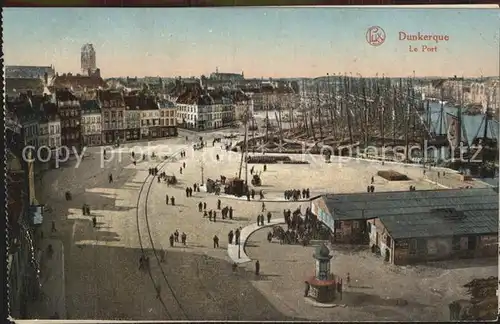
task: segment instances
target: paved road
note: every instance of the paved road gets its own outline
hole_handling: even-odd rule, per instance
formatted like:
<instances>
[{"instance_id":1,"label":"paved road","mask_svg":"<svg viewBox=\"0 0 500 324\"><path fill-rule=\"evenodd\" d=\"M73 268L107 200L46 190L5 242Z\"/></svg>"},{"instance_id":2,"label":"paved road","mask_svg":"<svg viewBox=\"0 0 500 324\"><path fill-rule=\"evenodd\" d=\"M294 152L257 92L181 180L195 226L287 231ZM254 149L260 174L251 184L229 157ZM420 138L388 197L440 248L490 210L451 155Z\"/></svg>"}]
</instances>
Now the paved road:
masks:
<instances>
[{"instance_id":1,"label":"paved road","mask_svg":"<svg viewBox=\"0 0 500 324\"><path fill-rule=\"evenodd\" d=\"M135 209L140 187L148 173L148 168L155 165L155 161L138 163L136 167L124 158L121 163L116 159L100 169L99 149L94 148L78 169L67 167L48 172L39 188L39 200L52 208L51 216L47 216L46 222L55 219L58 230L57 238L61 239L65 247L66 298L68 318L91 319L117 319L166 320L170 317L182 319L182 311L173 308L171 295L152 253L148 251L155 283L160 285L162 298L169 300L168 315L156 298L155 286L146 273L138 270L140 251L137 233L136 213ZM284 320L288 318L273 308L252 285L247 274L244 270L233 273L225 252L225 238L229 229L250 222L245 210L255 211L247 205L231 202L235 210L235 220L231 223L210 223L194 210L199 199L203 199L215 209L216 198L186 198L183 187L170 187L154 182L151 196L148 202L153 239L157 247L167 247L169 233L178 228L188 234L188 245L184 248L168 248L167 263L163 265L163 270L171 283L174 292L190 319L227 319ZM199 168L188 160L184 176L179 176L181 182L191 183L199 177ZM81 215L81 205L87 202L91 207L91 212L97 219L97 227L93 228L90 217ZM178 207L164 207L165 192L176 195ZM183 137L167 141L171 146L188 148L189 144ZM212 236L216 233L221 237L221 249L212 249ZM64 191L72 191L73 201L65 201ZM173 173L178 173L179 162L169 165ZM108 183L107 173L113 173L114 183ZM144 221L141 217L140 228L144 232ZM259 208L260 204L254 203L254 209ZM208 141L210 136L203 135Z\"/></svg>"}]
</instances>

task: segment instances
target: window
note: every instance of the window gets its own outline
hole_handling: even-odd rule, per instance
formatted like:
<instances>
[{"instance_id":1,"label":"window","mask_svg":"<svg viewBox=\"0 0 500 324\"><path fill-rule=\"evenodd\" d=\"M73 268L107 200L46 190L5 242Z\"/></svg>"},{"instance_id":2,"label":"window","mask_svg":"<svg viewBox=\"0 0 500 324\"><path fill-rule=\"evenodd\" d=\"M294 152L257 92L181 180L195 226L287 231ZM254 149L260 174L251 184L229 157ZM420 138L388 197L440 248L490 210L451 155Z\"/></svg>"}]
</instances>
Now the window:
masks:
<instances>
[{"instance_id":1,"label":"window","mask_svg":"<svg viewBox=\"0 0 500 324\"><path fill-rule=\"evenodd\" d=\"M353 229L358 229L359 227L359 221L354 220L353 223Z\"/></svg>"},{"instance_id":2,"label":"window","mask_svg":"<svg viewBox=\"0 0 500 324\"><path fill-rule=\"evenodd\" d=\"M370 222L367 222L367 232L370 233L371 233L371 229L372 225Z\"/></svg>"},{"instance_id":3,"label":"window","mask_svg":"<svg viewBox=\"0 0 500 324\"><path fill-rule=\"evenodd\" d=\"M477 241L476 237L471 235L472 236L468 236L468 250L474 250L476 249L476 245Z\"/></svg>"},{"instance_id":4,"label":"window","mask_svg":"<svg viewBox=\"0 0 500 324\"><path fill-rule=\"evenodd\" d=\"M390 248L391 248L391 240L390 236L386 234L385 239L386 239L386 243L385 241L387 247Z\"/></svg>"},{"instance_id":5,"label":"window","mask_svg":"<svg viewBox=\"0 0 500 324\"><path fill-rule=\"evenodd\" d=\"M334 228L337 229L341 229L341 221L339 220L335 220L334 223Z\"/></svg>"}]
</instances>

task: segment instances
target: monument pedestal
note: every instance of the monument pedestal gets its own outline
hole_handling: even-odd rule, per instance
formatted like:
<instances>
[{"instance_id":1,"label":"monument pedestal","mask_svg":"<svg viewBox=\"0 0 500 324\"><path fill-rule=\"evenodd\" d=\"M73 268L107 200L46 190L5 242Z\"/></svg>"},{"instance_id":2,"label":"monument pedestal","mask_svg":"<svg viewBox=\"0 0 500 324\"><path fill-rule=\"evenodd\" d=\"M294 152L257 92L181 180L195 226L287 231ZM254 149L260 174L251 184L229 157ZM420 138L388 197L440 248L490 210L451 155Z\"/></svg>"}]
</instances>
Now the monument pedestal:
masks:
<instances>
[{"instance_id":1,"label":"monument pedestal","mask_svg":"<svg viewBox=\"0 0 500 324\"><path fill-rule=\"evenodd\" d=\"M334 301L336 296L336 291L337 289L335 280L319 280L315 277L311 277L306 281L309 285L309 296L318 302L323 303L328 303Z\"/></svg>"}]
</instances>

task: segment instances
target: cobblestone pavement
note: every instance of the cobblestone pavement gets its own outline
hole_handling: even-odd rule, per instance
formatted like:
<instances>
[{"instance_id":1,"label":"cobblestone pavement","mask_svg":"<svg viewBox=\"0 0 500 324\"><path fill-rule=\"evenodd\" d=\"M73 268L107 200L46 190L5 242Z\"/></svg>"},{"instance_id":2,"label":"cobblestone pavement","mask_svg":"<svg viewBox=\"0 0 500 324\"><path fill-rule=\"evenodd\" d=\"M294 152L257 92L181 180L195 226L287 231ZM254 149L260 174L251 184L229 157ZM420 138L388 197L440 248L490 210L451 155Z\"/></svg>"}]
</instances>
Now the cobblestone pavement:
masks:
<instances>
[{"instance_id":1,"label":"cobblestone pavement","mask_svg":"<svg viewBox=\"0 0 500 324\"><path fill-rule=\"evenodd\" d=\"M317 308L307 302L303 296L305 287L304 281L309 277L314 275L315 265L313 257L315 246L307 247L266 242L267 229L255 231L249 238L246 251L252 260L259 260L263 279L253 283L270 302L283 313L289 315L299 314L308 320L319 321L323 320L352 321L449 321L448 304L454 300L465 298L465 290L461 287L474 278L494 276L498 274L498 259L476 260L466 260L454 262L438 262L425 265L400 267L384 263L382 259L372 254L368 249L343 246L330 247L332 252L331 271L342 278L345 285L348 272L351 279L350 287L345 287L341 300L336 301L339 306L332 308ZM407 306L396 306L397 298L408 301ZM246 265L247 270L254 270L253 262Z\"/></svg>"},{"instance_id":2,"label":"cobblestone pavement","mask_svg":"<svg viewBox=\"0 0 500 324\"><path fill-rule=\"evenodd\" d=\"M134 143L119 149L123 154L122 162L115 158L100 168L100 148L89 149L90 154L78 169L66 167L48 172L38 190L38 201L49 204L53 211L46 221L55 220L58 228L58 235L65 247L66 289L67 312L69 318L90 319L184 319L183 313L188 314L189 319L218 319L271 320L300 319L303 314L285 311L280 303L256 289L262 282L275 281L272 275L256 278L249 269L242 267L233 274L227 253L227 232L256 221L257 214L261 212L261 203L257 200L249 202L225 198L206 193L194 193L192 198L186 198L185 188L208 178L218 179L222 174L229 178L238 174L240 153L222 151L219 144L212 148L210 135L202 134L210 147L199 152L188 149L186 159L167 163L165 171L179 179L179 184L172 186L154 181L147 205L150 228L155 248L167 250L167 260L160 270L153 254L149 252L155 284L160 286L162 299L168 301L167 312L156 298L155 287L146 273L137 270L140 254L136 218L136 206L140 188L148 173L147 169L157 162L140 162L134 167L128 158L127 149L142 144ZM370 179L378 169L387 169L378 165L347 162L340 164L315 163L308 165L268 165L268 171L262 173L263 186L256 189L262 189L267 197L283 198L283 190L309 188L312 195L326 191L341 192L365 191ZM406 190L410 184L420 189L437 187L422 180L418 171L410 170L412 180L404 183L390 183L380 178L375 179L376 190ZM233 206L235 220L222 220L219 210L216 223L203 218L197 207L198 202L206 202L209 209L216 209L217 199L221 199L222 206ZM301 203L285 202L267 202L266 209L281 217L283 209L296 209ZM187 234L187 246L169 247L168 237L177 229ZM153 145L168 144L171 150L192 145L183 137L157 142ZM97 218L97 227L92 226L91 217L82 216L81 207L85 203L90 205L92 215ZM139 224L146 250L151 247L142 215ZM176 206L165 205L165 194L176 197ZM217 249L213 248L213 235L219 236L221 246ZM72 192L74 200L66 201L63 194L68 190ZM175 307L172 291L183 307ZM108 183L107 175L113 173L114 183ZM187 165L181 176L179 169L184 161ZM164 280L162 270L168 279L170 288ZM198 136L189 134L190 140ZM261 165L256 165L255 169L260 171ZM220 161L215 158L218 153Z\"/></svg>"}]
</instances>

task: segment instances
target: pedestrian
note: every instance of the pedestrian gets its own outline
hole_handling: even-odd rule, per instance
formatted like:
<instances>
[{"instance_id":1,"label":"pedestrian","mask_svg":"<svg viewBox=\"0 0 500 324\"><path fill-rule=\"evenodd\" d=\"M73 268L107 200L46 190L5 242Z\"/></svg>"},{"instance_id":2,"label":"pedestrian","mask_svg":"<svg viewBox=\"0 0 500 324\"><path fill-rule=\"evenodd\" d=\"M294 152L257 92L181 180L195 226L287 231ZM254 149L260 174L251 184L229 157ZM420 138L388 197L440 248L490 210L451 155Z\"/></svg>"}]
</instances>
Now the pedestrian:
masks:
<instances>
[{"instance_id":1,"label":"pedestrian","mask_svg":"<svg viewBox=\"0 0 500 324\"><path fill-rule=\"evenodd\" d=\"M155 288L156 292L156 299L161 299L161 287L159 283Z\"/></svg>"},{"instance_id":2,"label":"pedestrian","mask_svg":"<svg viewBox=\"0 0 500 324\"><path fill-rule=\"evenodd\" d=\"M183 168L187 167L186 166L186 163L184 161L183 163Z\"/></svg>"},{"instance_id":3,"label":"pedestrian","mask_svg":"<svg viewBox=\"0 0 500 324\"><path fill-rule=\"evenodd\" d=\"M57 232L56 228L55 221L52 221L51 232Z\"/></svg>"},{"instance_id":4,"label":"pedestrian","mask_svg":"<svg viewBox=\"0 0 500 324\"><path fill-rule=\"evenodd\" d=\"M165 252L164 250L160 250L160 262L163 263L165 262Z\"/></svg>"},{"instance_id":5,"label":"pedestrian","mask_svg":"<svg viewBox=\"0 0 500 324\"><path fill-rule=\"evenodd\" d=\"M179 242L179 233L177 229L174 233L174 240L175 242Z\"/></svg>"},{"instance_id":6,"label":"pedestrian","mask_svg":"<svg viewBox=\"0 0 500 324\"><path fill-rule=\"evenodd\" d=\"M185 246L186 245L187 235L183 232L181 236L181 240L183 245Z\"/></svg>"},{"instance_id":7,"label":"pedestrian","mask_svg":"<svg viewBox=\"0 0 500 324\"><path fill-rule=\"evenodd\" d=\"M260 226L260 221L261 221L260 217L260 213L257 217L257 225Z\"/></svg>"},{"instance_id":8,"label":"pedestrian","mask_svg":"<svg viewBox=\"0 0 500 324\"><path fill-rule=\"evenodd\" d=\"M264 164L263 169L264 172L267 171L267 166L268 165Z\"/></svg>"},{"instance_id":9,"label":"pedestrian","mask_svg":"<svg viewBox=\"0 0 500 324\"><path fill-rule=\"evenodd\" d=\"M109 174L108 179L109 177L109 183L112 183L113 182L113 178L112 174Z\"/></svg>"},{"instance_id":10,"label":"pedestrian","mask_svg":"<svg viewBox=\"0 0 500 324\"><path fill-rule=\"evenodd\" d=\"M217 213L215 210L213 213L213 221L216 222L216 219Z\"/></svg>"},{"instance_id":11,"label":"pedestrian","mask_svg":"<svg viewBox=\"0 0 500 324\"><path fill-rule=\"evenodd\" d=\"M240 241L240 230L238 229L236 229L235 234L235 244L238 245Z\"/></svg>"},{"instance_id":12,"label":"pedestrian","mask_svg":"<svg viewBox=\"0 0 500 324\"><path fill-rule=\"evenodd\" d=\"M273 232L269 231L267 237L268 242L271 243L272 239L272 233Z\"/></svg>"},{"instance_id":13,"label":"pedestrian","mask_svg":"<svg viewBox=\"0 0 500 324\"><path fill-rule=\"evenodd\" d=\"M181 166L180 168L180 173L182 176L182 170L183 170Z\"/></svg>"},{"instance_id":14,"label":"pedestrian","mask_svg":"<svg viewBox=\"0 0 500 324\"><path fill-rule=\"evenodd\" d=\"M203 206L202 202L199 202L198 206L199 212L202 212L202 208Z\"/></svg>"},{"instance_id":15,"label":"pedestrian","mask_svg":"<svg viewBox=\"0 0 500 324\"><path fill-rule=\"evenodd\" d=\"M232 221L233 217L233 209L230 205L228 212L229 212L229 217Z\"/></svg>"},{"instance_id":16,"label":"pedestrian","mask_svg":"<svg viewBox=\"0 0 500 324\"><path fill-rule=\"evenodd\" d=\"M371 184L375 183L374 182L374 176L372 176L371 179Z\"/></svg>"},{"instance_id":17,"label":"pedestrian","mask_svg":"<svg viewBox=\"0 0 500 324\"><path fill-rule=\"evenodd\" d=\"M172 233L169 238L171 248L172 247L174 246L174 236Z\"/></svg>"},{"instance_id":18,"label":"pedestrian","mask_svg":"<svg viewBox=\"0 0 500 324\"><path fill-rule=\"evenodd\" d=\"M170 201L171 199L171 205L174 206L175 206L175 198L173 197L171 197Z\"/></svg>"},{"instance_id":19,"label":"pedestrian","mask_svg":"<svg viewBox=\"0 0 500 324\"><path fill-rule=\"evenodd\" d=\"M93 225L94 229L96 226L96 222L97 224L96 219L96 218L94 215L92 218Z\"/></svg>"},{"instance_id":20,"label":"pedestrian","mask_svg":"<svg viewBox=\"0 0 500 324\"><path fill-rule=\"evenodd\" d=\"M136 166L136 162L137 161L133 160L133 165Z\"/></svg>"},{"instance_id":21,"label":"pedestrian","mask_svg":"<svg viewBox=\"0 0 500 324\"><path fill-rule=\"evenodd\" d=\"M232 244L234 235L233 230L231 230L228 234L228 243L231 244Z\"/></svg>"},{"instance_id":22,"label":"pedestrian","mask_svg":"<svg viewBox=\"0 0 500 324\"><path fill-rule=\"evenodd\" d=\"M142 270L144 267L144 258L141 254L141 256L139 260L139 270Z\"/></svg>"},{"instance_id":23,"label":"pedestrian","mask_svg":"<svg viewBox=\"0 0 500 324\"><path fill-rule=\"evenodd\" d=\"M269 211L267 214L267 223L270 224L271 219L272 215L273 214Z\"/></svg>"},{"instance_id":24,"label":"pedestrian","mask_svg":"<svg viewBox=\"0 0 500 324\"><path fill-rule=\"evenodd\" d=\"M187 186L185 190L186 194L186 197L189 197L189 189Z\"/></svg>"},{"instance_id":25,"label":"pedestrian","mask_svg":"<svg viewBox=\"0 0 500 324\"><path fill-rule=\"evenodd\" d=\"M86 215L89 216L90 216L91 212L90 214L90 206L86 204L85 207L86 205Z\"/></svg>"},{"instance_id":26,"label":"pedestrian","mask_svg":"<svg viewBox=\"0 0 500 324\"><path fill-rule=\"evenodd\" d=\"M219 248L219 239L216 234L213 238L214 249L215 248Z\"/></svg>"},{"instance_id":27,"label":"pedestrian","mask_svg":"<svg viewBox=\"0 0 500 324\"><path fill-rule=\"evenodd\" d=\"M260 262L257 260L255 264L255 274L258 275L260 274Z\"/></svg>"},{"instance_id":28,"label":"pedestrian","mask_svg":"<svg viewBox=\"0 0 500 324\"><path fill-rule=\"evenodd\" d=\"M86 204L82 205L82 215L84 215L85 217L86 213L86 206L85 205Z\"/></svg>"},{"instance_id":29,"label":"pedestrian","mask_svg":"<svg viewBox=\"0 0 500 324\"><path fill-rule=\"evenodd\" d=\"M203 204L203 210L205 210L206 212L207 206L206 202L205 201Z\"/></svg>"},{"instance_id":30,"label":"pedestrian","mask_svg":"<svg viewBox=\"0 0 500 324\"><path fill-rule=\"evenodd\" d=\"M263 201L262 203L262 211L263 213L266 209L265 203Z\"/></svg>"},{"instance_id":31,"label":"pedestrian","mask_svg":"<svg viewBox=\"0 0 500 324\"><path fill-rule=\"evenodd\" d=\"M166 205L170 204L169 203L169 197L167 193L165 197L166 197Z\"/></svg>"},{"instance_id":32,"label":"pedestrian","mask_svg":"<svg viewBox=\"0 0 500 324\"><path fill-rule=\"evenodd\" d=\"M190 187L189 190L189 196L192 197L193 190L194 189Z\"/></svg>"},{"instance_id":33,"label":"pedestrian","mask_svg":"<svg viewBox=\"0 0 500 324\"><path fill-rule=\"evenodd\" d=\"M369 184L367 187L367 192L371 192L371 188Z\"/></svg>"},{"instance_id":34,"label":"pedestrian","mask_svg":"<svg viewBox=\"0 0 500 324\"><path fill-rule=\"evenodd\" d=\"M221 201L222 200L218 199L217 204L217 209L220 210L221 208Z\"/></svg>"},{"instance_id":35,"label":"pedestrian","mask_svg":"<svg viewBox=\"0 0 500 324\"><path fill-rule=\"evenodd\" d=\"M205 218L209 215L208 214L206 210L204 211L203 212L203 218Z\"/></svg>"},{"instance_id":36,"label":"pedestrian","mask_svg":"<svg viewBox=\"0 0 500 324\"><path fill-rule=\"evenodd\" d=\"M251 189L251 198L254 199L255 195L255 190L253 189Z\"/></svg>"}]
</instances>

